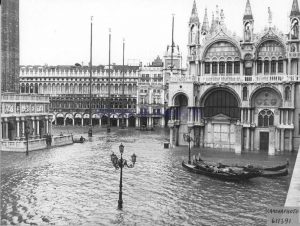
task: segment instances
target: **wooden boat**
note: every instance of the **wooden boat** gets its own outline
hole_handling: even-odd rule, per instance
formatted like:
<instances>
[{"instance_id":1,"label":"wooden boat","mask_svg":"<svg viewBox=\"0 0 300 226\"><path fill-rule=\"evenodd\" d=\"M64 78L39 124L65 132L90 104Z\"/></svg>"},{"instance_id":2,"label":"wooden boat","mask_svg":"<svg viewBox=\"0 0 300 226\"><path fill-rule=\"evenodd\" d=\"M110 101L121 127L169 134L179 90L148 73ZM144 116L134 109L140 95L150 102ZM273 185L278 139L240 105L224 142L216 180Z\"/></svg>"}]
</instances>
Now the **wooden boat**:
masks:
<instances>
[{"instance_id":1,"label":"wooden boat","mask_svg":"<svg viewBox=\"0 0 300 226\"><path fill-rule=\"evenodd\" d=\"M222 167L236 167L241 168L248 171L256 170L271 171L277 171L282 170L289 167L289 163L288 159L287 162L285 164L269 167L255 166L249 165L245 166L237 165L231 165L221 164ZM206 163L204 160L200 159L200 161L195 161L198 162L205 162L203 163L209 164L210 163ZM217 165L215 162L214 165Z\"/></svg>"},{"instance_id":2,"label":"wooden boat","mask_svg":"<svg viewBox=\"0 0 300 226\"><path fill-rule=\"evenodd\" d=\"M200 174L219 179L223 180L236 181L241 181L246 180L257 177L261 176L262 172L261 171L251 172L241 170L240 173L231 172L227 172L224 170L216 170L216 171L208 166L208 168L204 165L196 165L186 164L183 160L182 165L183 167L189 171L195 173Z\"/></svg>"},{"instance_id":3,"label":"wooden boat","mask_svg":"<svg viewBox=\"0 0 300 226\"><path fill-rule=\"evenodd\" d=\"M275 171L270 171L266 170L262 171L261 177L272 178L276 177L287 176L288 174L288 169L286 168L281 170Z\"/></svg>"},{"instance_id":4,"label":"wooden boat","mask_svg":"<svg viewBox=\"0 0 300 226\"><path fill-rule=\"evenodd\" d=\"M73 143L84 143L85 142L85 138L81 139L73 139Z\"/></svg>"}]
</instances>

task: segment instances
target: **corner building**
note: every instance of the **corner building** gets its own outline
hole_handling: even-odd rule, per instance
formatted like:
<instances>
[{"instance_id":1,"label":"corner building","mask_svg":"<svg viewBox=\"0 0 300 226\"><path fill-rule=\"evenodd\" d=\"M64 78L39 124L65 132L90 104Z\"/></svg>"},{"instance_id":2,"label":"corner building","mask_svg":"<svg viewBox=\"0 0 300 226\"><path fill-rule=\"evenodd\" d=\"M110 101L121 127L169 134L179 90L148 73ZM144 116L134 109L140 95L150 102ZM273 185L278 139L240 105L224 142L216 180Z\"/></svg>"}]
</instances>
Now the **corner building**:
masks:
<instances>
[{"instance_id":1,"label":"corner building","mask_svg":"<svg viewBox=\"0 0 300 226\"><path fill-rule=\"evenodd\" d=\"M224 20L224 12L217 7L210 24L206 8L202 25L200 22L197 11L196 2L194 1L191 15L188 26L189 30L188 37L188 71L186 76L171 76L169 90L169 104L171 115L168 123L170 130L170 145L186 145L182 134L190 132L195 146L235 150L236 154L245 151L266 151L271 155L278 151L289 151L296 150L300 143L300 59L299 32L300 12L297 0L293 0L290 16L290 33L284 34L277 29L272 23L272 13L270 7L266 11L268 18L267 25L261 33L254 33L254 17L252 13L250 1L247 0L244 14L241 22L243 26L243 37L238 37L227 29Z\"/></svg>"}]
</instances>

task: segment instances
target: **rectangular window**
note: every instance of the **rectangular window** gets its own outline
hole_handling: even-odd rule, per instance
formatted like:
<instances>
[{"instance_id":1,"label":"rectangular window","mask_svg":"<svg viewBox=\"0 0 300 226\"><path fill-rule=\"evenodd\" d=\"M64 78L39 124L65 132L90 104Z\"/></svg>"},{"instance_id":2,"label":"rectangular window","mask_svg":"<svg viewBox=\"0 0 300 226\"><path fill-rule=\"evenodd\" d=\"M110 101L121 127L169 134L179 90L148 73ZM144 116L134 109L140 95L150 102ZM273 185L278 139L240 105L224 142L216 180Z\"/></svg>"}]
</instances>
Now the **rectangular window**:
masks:
<instances>
[{"instance_id":1,"label":"rectangular window","mask_svg":"<svg viewBox=\"0 0 300 226\"><path fill-rule=\"evenodd\" d=\"M212 73L215 74L217 73L217 65L218 67L217 62L213 62L212 65Z\"/></svg>"},{"instance_id":2,"label":"rectangular window","mask_svg":"<svg viewBox=\"0 0 300 226\"><path fill-rule=\"evenodd\" d=\"M237 61L235 62L234 63L234 73L236 74L240 73L240 63L241 62Z\"/></svg>"},{"instance_id":3,"label":"rectangular window","mask_svg":"<svg viewBox=\"0 0 300 226\"><path fill-rule=\"evenodd\" d=\"M283 73L283 60L279 60L278 63L278 73Z\"/></svg>"},{"instance_id":4,"label":"rectangular window","mask_svg":"<svg viewBox=\"0 0 300 226\"><path fill-rule=\"evenodd\" d=\"M210 74L210 63L205 62L205 74Z\"/></svg>"},{"instance_id":5,"label":"rectangular window","mask_svg":"<svg viewBox=\"0 0 300 226\"><path fill-rule=\"evenodd\" d=\"M226 73L227 73L231 74L232 72L232 62L227 62L227 69Z\"/></svg>"}]
</instances>

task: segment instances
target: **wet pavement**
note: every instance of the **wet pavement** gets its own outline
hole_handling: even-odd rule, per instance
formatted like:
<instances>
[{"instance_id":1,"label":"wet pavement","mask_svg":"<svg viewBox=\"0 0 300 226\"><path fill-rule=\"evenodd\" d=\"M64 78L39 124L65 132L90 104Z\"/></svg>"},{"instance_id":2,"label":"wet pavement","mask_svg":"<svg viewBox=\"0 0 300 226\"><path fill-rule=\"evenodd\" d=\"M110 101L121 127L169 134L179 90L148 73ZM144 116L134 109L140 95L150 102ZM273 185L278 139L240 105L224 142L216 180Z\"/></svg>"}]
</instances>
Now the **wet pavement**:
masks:
<instances>
[{"instance_id":1,"label":"wet pavement","mask_svg":"<svg viewBox=\"0 0 300 226\"><path fill-rule=\"evenodd\" d=\"M94 131L93 137L83 144L78 143L68 146L32 152L27 156L23 153L2 153L1 160L1 209L2 225L18 224L25 225L194 225L266 225L266 208L270 206L284 206L291 176L274 179L262 178L256 178L246 182L239 183L222 181L188 172L182 168L181 162L189 157L187 147L179 147L172 149L164 149L163 144L169 136L167 130L147 131L141 132L133 129L121 131L114 127L109 135L103 130ZM292 153L283 153L279 155L269 156L265 153L244 153L240 156L230 152L222 152L208 149L200 152L204 159L226 163L250 163L260 165L274 165L283 163L289 158L291 171L293 167L296 155ZM137 156L137 162L134 168L124 168L123 173L123 210L117 210L120 172L113 167L110 160L110 155L113 151L119 156L118 146L122 143L125 147L124 156L128 161L134 152ZM87 137L85 130L81 128L56 128L55 132L73 133L78 138L82 135ZM194 148L191 155L198 154L200 148Z\"/></svg>"}]
</instances>

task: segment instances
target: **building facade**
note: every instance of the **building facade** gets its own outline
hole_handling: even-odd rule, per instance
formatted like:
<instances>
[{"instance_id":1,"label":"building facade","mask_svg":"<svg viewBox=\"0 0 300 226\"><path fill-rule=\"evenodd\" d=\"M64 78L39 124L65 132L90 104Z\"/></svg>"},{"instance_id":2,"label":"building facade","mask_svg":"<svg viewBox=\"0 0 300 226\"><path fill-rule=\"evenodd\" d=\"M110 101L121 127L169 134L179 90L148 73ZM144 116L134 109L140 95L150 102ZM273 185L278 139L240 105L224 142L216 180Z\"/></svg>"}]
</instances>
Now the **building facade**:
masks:
<instances>
[{"instance_id":1,"label":"building facade","mask_svg":"<svg viewBox=\"0 0 300 226\"><path fill-rule=\"evenodd\" d=\"M53 115L53 124L58 125L65 125L82 126L89 125L90 111L90 97L89 93L90 87L90 76L88 67L76 66L24 66L20 68L20 93L37 93L50 95L50 110ZM118 65L111 65L110 75L107 66L95 66L92 70L92 125L106 126L108 122L108 117L110 117L111 126L121 126L123 120L125 126L131 127L135 127L138 119L136 111L137 107L137 87L139 66L125 66L123 74L123 67ZM110 87L110 99L108 97L109 85ZM124 96L123 93L123 86L124 88Z\"/></svg>"},{"instance_id":2,"label":"building facade","mask_svg":"<svg viewBox=\"0 0 300 226\"><path fill-rule=\"evenodd\" d=\"M268 24L262 32L254 34L254 19L249 0L247 0L245 12L241 22L243 26L243 37L238 37L228 30L224 21L224 11L217 8L209 26L207 13L205 9L204 19L201 27L195 0L193 5L192 12L189 22L188 57L188 71L186 76L172 76L169 85L169 106L171 110L171 117L169 123L171 144L178 145L186 144L183 134L190 133L196 146L236 150L237 154L244 150L255 151L264 150L273 155L275 151L296 150L300 145L300 88L299 63L300 51L299 26L300 14L297 0L293 1L292 9L290 15L290 34L283 34L272 23L272 15L270 7L269 10Z\"/></svg>"}]
</instances>

